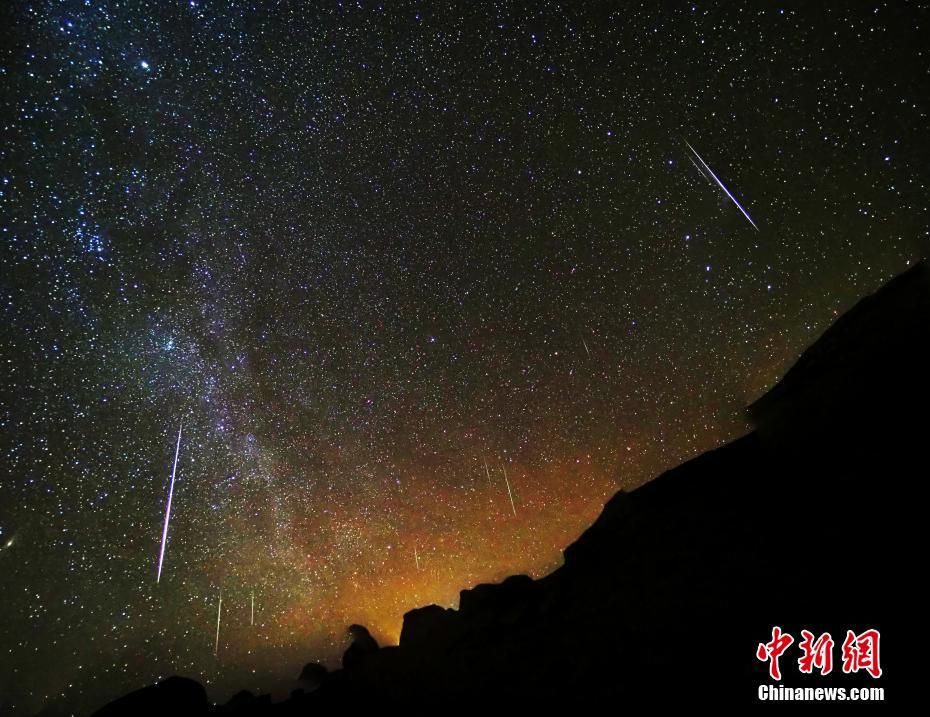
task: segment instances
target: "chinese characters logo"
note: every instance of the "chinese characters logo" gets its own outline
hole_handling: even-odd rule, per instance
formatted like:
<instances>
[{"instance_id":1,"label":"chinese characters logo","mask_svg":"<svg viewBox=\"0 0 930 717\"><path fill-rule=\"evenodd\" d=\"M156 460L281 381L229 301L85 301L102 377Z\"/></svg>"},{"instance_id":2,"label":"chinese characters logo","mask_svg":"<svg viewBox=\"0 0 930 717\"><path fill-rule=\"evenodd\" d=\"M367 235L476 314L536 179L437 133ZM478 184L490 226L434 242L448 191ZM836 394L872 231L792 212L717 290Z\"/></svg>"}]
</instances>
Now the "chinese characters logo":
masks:
<instances>
[{"instance_id":1,"label":"chinese characters logo","mask_svg":"<svg viewBox=\"0 0 930 717\"><path fill-rule=\"evenodd\" d=\"M841 647L842 667L843 674L850 674L865 671L874 678L879 678L881 674L879 645L880 633L875 629L869 629L859 634L849 629ZM799 671L804 674L812 674L816 668L822 676L830 674L833 669L834 642L830 633L823 633L818 637L808 630L801 630L801 640L798 645L802 655L797 659ZM774 680L781 680L782 676L780 658L795 642L794 636L782 631L780 627L774 626L772 630L772 640L766 643L759 643L756 652L757 659L768 663L769 675Z\"/></svg>"}]
</instances>

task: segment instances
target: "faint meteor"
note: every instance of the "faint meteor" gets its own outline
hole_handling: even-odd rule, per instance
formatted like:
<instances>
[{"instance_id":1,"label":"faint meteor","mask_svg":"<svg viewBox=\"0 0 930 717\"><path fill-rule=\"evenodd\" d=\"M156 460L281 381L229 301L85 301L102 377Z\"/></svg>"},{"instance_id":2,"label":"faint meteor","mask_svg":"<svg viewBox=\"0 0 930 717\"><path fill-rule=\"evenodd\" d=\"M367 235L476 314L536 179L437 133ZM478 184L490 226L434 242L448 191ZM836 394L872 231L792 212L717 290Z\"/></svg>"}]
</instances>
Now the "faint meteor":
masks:
<instances>
[{"instance_id":1,"label":"faint meteor","mask_svg":"<svg viewBox=\"0 0 930 717\"><path fill-rule=\"evenodd\" d=\"M699 161L708 173L725 193L733 202L744 216L755 229L759 231L758 227L743 207L734 196L700 156L694 148L685 139L685 144Z\"/></svg>"},{"instance_id":2,"label":"faint meteor","mask_svg":"<svg viewBox=\"0 0 930 717\"><path fill-rule=\"evenodd\" d=\"M714 185L713 181L707 175L701 167L695 162L693 157L689 156L688 159L699 172L712 187Z\"/></svg>"},{"instance_id":3,"label":"faint meteor","mask_svg":"<svg viewBox=\"0 0 930 717\"><path fill-rule=\"evenodd\" d=\"M508 493L510 500L514 516L517 515L511 488L507 474L506 468L502 463L502 468Z\"/></svg>"},{"instance_id":4,"label":"faint meteor","mask_svg":"<svg viewBox=\"0 0 930 717\"><path fill-rule=\"evenodd\" d=\"M484 466L486 473L489 485L489 487L492 487L492 482L487 463L486 459L484 459Z\"/></svg>"},{"instance_id":5,"label":"faint meteor","mask_svg":"<svg viewBox=\"0 0 930 717\"><path fill-rule=\"evenodd\" d=\"M417 548L416 544L414 547L415 559L416 568L419 572L420 566Z\"/></svg>"},{"instance_id":6,"label":"faint meteor","mask_svg":"<svg viewBox=\"0 0 930 717\"><path fill-rule=\"evenodd\" d=\"M252 591L251 596L251 614L250 625L254 625L254 614L255 608L254 591Z\"/></svg>"},{"instance_id":7,"label":"faint meteor","mask_svg":"<svg viewBox=\"0 0 930 717\"><path fill-rule=\"evenodd\" d=\"M582 336L582 342L587 355L590 360L591 355L587 344L584 338Z\"/></svg>"},{"instance_id":8,"label":"faint meteor","mask_svg":"<svg viewBox=\"0 0 930 717\"><path fill-rule=\"evenodd\" d=\"M217 656L218 652L221 618L222 602L222 593L220 590L219 596L218 609L216 630L216 634L214 655Z\"/></svg>"},{"instance_id":9,"label":"faint meteor","mask_svg":"<svg viewBox=\"0 0 930 717\"><path fill-rule=\"evenodd\" d=\"M168 531L176 472L182 433L183 419L179 426L179 431L177 440L176 451L173 465L163 529L161 545L158 564L156 584L159 584L161 575Z\"/></svg>"}]
</instances>

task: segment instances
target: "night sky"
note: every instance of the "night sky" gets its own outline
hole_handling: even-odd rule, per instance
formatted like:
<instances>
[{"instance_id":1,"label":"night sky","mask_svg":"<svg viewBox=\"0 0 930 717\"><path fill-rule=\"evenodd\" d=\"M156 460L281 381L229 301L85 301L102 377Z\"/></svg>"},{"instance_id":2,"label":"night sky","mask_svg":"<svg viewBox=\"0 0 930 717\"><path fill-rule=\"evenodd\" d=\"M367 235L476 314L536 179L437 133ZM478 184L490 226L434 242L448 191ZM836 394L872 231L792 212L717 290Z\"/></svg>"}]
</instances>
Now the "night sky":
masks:
<instances>
[{"instance_id":1,"label":"night sky","mask_svg":"<svg viewBox=\"0 0 930 717\"><path fill-rule=\"evenodd\" d=\"M3 3L0 180L0 457L0 710L24 715L56 702L83 711L157 678L180 672L203 681L217 701L242 688L270 690L313 659L336 665L352 622L364 623L381 642L396 643L404 611L431 602L454 607L460 589L518 572L545 575L611 495L748 430L743 411L839 313L925 253L928 246L928 9L913 3L461 3L414 3L110 2L88 1ZM161 581L156 577L176 440L184 421ZM214 656L219 595L223 600L218 650Z\"/></svg>"}]
</instances>

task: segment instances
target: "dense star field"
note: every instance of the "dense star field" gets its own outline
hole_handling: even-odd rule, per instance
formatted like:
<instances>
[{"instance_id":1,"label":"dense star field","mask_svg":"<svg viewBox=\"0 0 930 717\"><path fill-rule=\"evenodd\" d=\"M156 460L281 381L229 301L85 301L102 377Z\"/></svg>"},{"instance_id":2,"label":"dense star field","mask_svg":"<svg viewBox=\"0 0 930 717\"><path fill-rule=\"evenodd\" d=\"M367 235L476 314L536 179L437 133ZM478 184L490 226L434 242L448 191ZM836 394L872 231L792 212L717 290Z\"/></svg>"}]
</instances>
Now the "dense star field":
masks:
<instances>
[{"instance_id":1,"label":"dense star field","mask_svg":"<svg viewBox=\"0 0 930 717\"><path fill-rule=\"evenodd\" d=\"M23 715L57 703L83 711L156 678L179 672L202 680L217 701L240 689L267 690L296 676L307 660L337 660L356 621L384 642L396 641L404 611L431 602L455 606L459 589L517 572L544 575L613 494L747 430L743 411L841 311L922 255L929 244L927 8L913 3L849 3L846 7L761 3L411 3L113 2L5 2L3 10L0 193L2 352L0 519L0 711ZM181 438L161 579L156 580L178 430Z\"/></svg>"}]
</instances>

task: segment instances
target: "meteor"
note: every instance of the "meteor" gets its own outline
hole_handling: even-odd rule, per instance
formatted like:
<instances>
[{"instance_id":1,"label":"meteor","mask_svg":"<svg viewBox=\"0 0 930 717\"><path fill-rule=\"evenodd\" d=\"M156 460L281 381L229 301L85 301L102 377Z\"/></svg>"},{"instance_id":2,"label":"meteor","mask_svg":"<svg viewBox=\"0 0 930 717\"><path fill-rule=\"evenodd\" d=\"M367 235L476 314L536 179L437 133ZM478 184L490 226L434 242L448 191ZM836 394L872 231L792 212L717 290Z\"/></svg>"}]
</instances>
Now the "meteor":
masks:
<instances>
[{"instance_id":1,"label":"meteor","mask_svg":"<svg viewBox=\"0 0 930 717\"><path fill-rule=\"evenodd\" d=\"M502 468L508 493L512 507L513 513L515 517L517 515L511 488L507 474L506 468L502 463Z\"/></svg>"},{"instance_id":2,"label":"meteor","mask_svg":"<svg viewBox=\"0 0 930 717\"><path fill-rule=\"evenodd\" d=\"M688 159L699 172L711 186L714 186L713 181L709 178L701 167L694 161L693 157L689 156Z\"/></svg>"},{"instance_id":3,"label":"meteor","mask_svg":"<svg viewBox=\"0 0 930 717\"><path fill-rule=\"evenodd\" d=\"M484 466L486 473L489 485L489 487L492 487L492 483L487 463L486 459L484 459Z\"/></svg>"},{"instance_id":4,"label":"meteor","mask_svg":"<svg viewBox=\"0 0 930 717\"><path fill-rule=\"evenodd\" d=\"M174 484L181 440L183 419L179 426L179 430L176 448L176 452L173 465L166 511L163 529L161 545L158 564L156 584L158 584L161 576L167 536L170 519L172 501Z\"/></svg>"},{"instance_id":5,"label":"meteor","mask_svg":"<svg viewBox=\"0 0 930 717\"><path fill-rule=\"evenodd\" d=\"M692 146L685 139L685 144L700 162L708 173L725 193L734 203L743 215L756 230L759 231L758 227L747 212L733 195L711 169Z\"/></svg>"},{"instance_id":6,"label":"meteor","mask_svg":"<svg viewBox=\"0 0 930 717\"><path fill-rule=\"evenodd\" d=\"M252 591L251 596L251 616L250 625L254 625L254 610L255 606L254 595L254 591Z\"/></svg>"},{"instance_id":7,"label":"meteor","mask_svg":"<svg viewBox=\"0 0 930 717\"><path fill-rule=\"evenodd\" d=\"M221 620L222 600L222 593L220 590L219 596L218 609L216 630L216 634L214 655L217 656L218 652L220 629Z\"/></svg>"}]
</instances>

